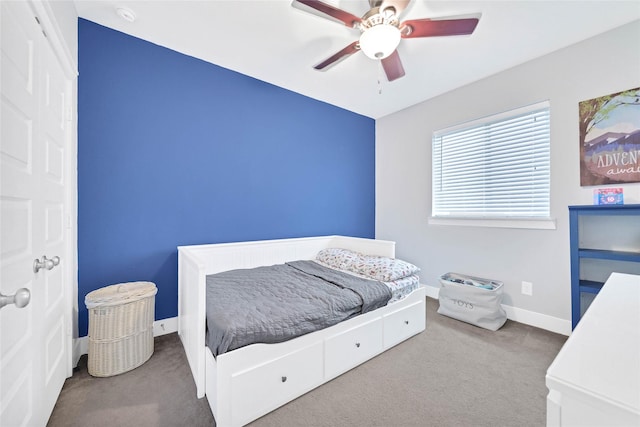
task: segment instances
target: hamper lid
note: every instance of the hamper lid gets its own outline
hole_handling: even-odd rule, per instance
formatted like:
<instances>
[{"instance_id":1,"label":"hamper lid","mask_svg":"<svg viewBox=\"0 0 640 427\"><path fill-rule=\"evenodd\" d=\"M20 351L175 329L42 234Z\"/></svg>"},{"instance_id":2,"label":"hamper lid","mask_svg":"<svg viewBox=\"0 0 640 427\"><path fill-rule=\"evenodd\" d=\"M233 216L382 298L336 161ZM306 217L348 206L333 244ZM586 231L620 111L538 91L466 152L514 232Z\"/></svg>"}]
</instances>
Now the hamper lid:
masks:
<instances>
[{"instance_id":1,"label":"hamper lid","mask_svg":"<svg viewBox=\"0 0 640 427\"><path fill-rule=\"evenodd\" d=\"M145 298L153 296L157 293L157 289L154 283L150 282L130 282L107 286L93 291L87 294L85 298L85 303L88 309L104 306L111 306L136 301Z\"/></svg>"}]
</instances>

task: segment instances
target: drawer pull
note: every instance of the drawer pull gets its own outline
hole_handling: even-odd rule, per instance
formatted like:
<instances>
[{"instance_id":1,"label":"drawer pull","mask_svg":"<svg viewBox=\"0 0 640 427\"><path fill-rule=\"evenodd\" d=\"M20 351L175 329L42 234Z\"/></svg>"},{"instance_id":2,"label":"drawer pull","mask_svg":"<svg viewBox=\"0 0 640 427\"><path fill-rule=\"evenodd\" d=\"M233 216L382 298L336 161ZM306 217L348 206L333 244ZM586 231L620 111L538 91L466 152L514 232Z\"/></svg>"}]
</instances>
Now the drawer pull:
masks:
<instances>
[{"instance_id":1,"label":"drawer pull","mask_svg":"<svg viewBox=\"0 0 640 427\"><path fill-rule=\"evenodd\" d=\"M358 342L355 343L355 344L358 349L360 347L360 343Z\"/></svg>"},{"instance_id":2,"label":"drawer pull","mask_svg":"<svg viewBox=\"0 0 640 427\"><path fill-rule=\"evenodd\" d=\"M410 321L406 320L403 322L407 325L410 323L408 322Z\"/></svg>"},{"instance_id":3,"label":"drawer pull","mask_svg":"<svg viewBox=\"0 0 640 427\"><path fill-rule=\"evenodd\" d=\"M287 381L287 377L286 376L283 376L282 375L281 380L283 383Z\"/></svg>"}]
</instances>

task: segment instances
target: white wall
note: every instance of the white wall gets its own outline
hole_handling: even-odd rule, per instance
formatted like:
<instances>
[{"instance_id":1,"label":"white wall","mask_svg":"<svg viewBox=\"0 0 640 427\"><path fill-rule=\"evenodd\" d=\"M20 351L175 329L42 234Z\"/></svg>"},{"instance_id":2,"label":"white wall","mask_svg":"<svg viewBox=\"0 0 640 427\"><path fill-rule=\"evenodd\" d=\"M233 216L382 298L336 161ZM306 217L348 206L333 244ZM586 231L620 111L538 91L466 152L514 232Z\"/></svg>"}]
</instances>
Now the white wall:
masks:
<instances>
[{"instance_id":1,"label":"white wall","mask_svg":"<svg viewBox=\"0 0 640 427\"><path fill-rule=\"evenodd\" d=\"M77 64L78 38L77 37L77 25L78 15L73 1L67 0L56 0L54 1L48 1L47 3L54 15L62 37L72 59L73 59L74 65Z\"/></svg>"},{"instance_id":2,"label":"white wall","mask_svg":"<svg viewBox=\"0 0 640 427\"><path fill-rule=\"evenodd\" d=\"M570 281L568 205L591 204L593 187L581 188L579 181L578 102L640 86L640 20L569 47L377 120L376 129L376 238L397 241L397 255L420 266L422 283L438 287L438 275L451 271L498 279L505 283L504 303L523 313L533 312L562 325L565 333L570 330ZM551 215L557 219L557 230L541 230L428 225L427 220L431 212L431 139L433 131L478 118L538 102L549 99L551 106ZM624 184L625 203L640 203L640 184ZM522 280L534 283L533 296L521 295L520 288Z\"/></svg>"}]
</instances>

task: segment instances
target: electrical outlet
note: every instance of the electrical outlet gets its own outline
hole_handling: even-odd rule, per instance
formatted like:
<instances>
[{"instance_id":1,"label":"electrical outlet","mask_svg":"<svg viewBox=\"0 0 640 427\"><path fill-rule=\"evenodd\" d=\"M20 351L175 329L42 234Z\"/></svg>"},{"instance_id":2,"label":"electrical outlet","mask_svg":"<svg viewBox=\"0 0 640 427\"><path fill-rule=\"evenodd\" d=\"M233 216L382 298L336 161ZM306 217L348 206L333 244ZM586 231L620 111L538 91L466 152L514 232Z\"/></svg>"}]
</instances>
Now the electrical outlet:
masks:
<instances>
[{"instance_id":1,"label":"electrical outlet","mask_svg":"<svg viewBox=\"0 0 640 427\"><path fill-rule=\"evenodd\" d=\"M533 292L533 284L530 282L522 281L521 290L521 292L522 294L532 296Z\"/></svg>"}]
</instances>

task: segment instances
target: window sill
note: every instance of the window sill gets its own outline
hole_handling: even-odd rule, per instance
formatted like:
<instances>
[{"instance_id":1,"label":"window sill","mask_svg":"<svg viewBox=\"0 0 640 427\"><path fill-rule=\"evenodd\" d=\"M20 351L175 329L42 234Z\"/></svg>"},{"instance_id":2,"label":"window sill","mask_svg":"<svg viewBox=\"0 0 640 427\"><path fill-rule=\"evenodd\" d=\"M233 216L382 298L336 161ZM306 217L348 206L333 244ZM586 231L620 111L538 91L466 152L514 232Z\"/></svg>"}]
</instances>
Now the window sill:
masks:
<instances>
[{"instance_id":1,"label":"window sill","mask_svg":"<svg viewBox=\"0 0 640 427\"><path fill-rule=\"evenodd\" d=\"M428 217L428 225L462 226L480 227L501 228L532 229L539 229L556 230L556 222L555 218L545 219L517 219L513 218L507 219L494 219L480 218L476 219L466 218L456 218Z\"/></svg>"}]
</instances>

